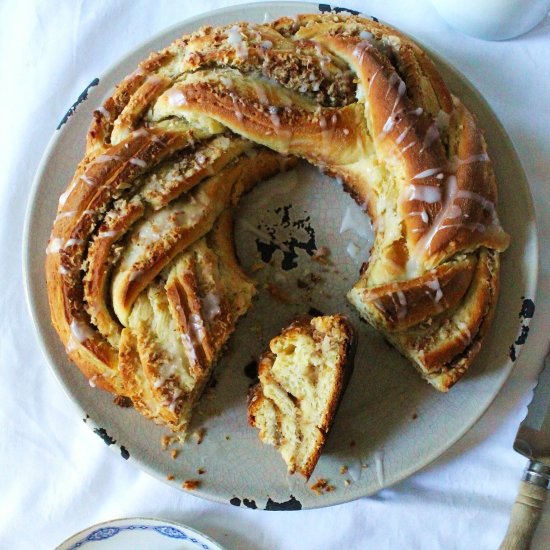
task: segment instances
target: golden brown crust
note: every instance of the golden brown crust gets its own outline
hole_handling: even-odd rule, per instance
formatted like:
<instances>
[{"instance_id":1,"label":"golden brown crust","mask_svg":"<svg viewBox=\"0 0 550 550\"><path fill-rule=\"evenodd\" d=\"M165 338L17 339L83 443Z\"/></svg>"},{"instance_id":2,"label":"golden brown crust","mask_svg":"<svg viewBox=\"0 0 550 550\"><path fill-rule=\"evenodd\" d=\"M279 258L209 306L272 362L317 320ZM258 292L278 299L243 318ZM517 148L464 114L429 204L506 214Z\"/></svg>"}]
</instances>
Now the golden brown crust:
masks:
<instances>
[{"instance_id":1,"label":"golden brown crust","mask_svg":"<svg viewBox=\"0 0 550 550\"><path fill-rule=\"evenodd\" d=\"M88 134L85 155L61 200L48 248L46 271L52 322L73 361L95 385L123 396L134 396L137 409L179 430L186 423L183 396L193 403L238 317L247 311L253 291L237 264L232 246L214 234L223 216L256 182L290 166L300 157L339 177L372 217L377 233L369 264L348 296L361 315L389 336L437 388L446 388L467 369L478 349L497 297L498 255L509 243L496 214L496 183L483 136L472 114L450 93L430 60L418 46L394 29L359 16L303 15L262 25L240 24L204 28L153 54L122 82L96 112ZM148 341L147 333L154 316L186 339L192 327L177 307L195 312L208 287L219 293L220 322L207 323L205 339L184 346L163 333ZM156 377L171 349L177 355L181 371L166 388L143 387ZM461 324L473 333L467 343L457 325L458 311L462 311ZM491 264L490 289L478 281ZM218 272L223 284L218 288L207 277ZM188 263L175 275L176 264L188 253ZM450 325L455 327L444 342L436 335L445 333ZM228 280L239 281L234 289Z\"/></svg>"}]
</instances>

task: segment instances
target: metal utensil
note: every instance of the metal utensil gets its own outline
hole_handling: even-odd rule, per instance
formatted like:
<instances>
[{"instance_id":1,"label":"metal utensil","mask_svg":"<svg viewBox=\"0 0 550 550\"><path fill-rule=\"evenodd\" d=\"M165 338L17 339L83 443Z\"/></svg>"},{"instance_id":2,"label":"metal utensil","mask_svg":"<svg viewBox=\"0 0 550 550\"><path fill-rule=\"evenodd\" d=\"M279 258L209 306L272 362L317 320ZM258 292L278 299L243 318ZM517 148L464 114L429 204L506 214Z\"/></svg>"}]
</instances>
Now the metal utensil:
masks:
<instances>
[{"instance_id":1,"label":"metal utensil","mask_svg":"<svg viewBox=\"0 0 550 550\"><path fill-rule=\"evenodd\" d=\"M528 408L528 414L520 425L514 444L514 449L528 458L529 462L524 473L513 508L508 529L499 550L511 550L528 549L538 523L550 485L550 353L545 359L532 400Z\"/></svg>"}]
</instances>

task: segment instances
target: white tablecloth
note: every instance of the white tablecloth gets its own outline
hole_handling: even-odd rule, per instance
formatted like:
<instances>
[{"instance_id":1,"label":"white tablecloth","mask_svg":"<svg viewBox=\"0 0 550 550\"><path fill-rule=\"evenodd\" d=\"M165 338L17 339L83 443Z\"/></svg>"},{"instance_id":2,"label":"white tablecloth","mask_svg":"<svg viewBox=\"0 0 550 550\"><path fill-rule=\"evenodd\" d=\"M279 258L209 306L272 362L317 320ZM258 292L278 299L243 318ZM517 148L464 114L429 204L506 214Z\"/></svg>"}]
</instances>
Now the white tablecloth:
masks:
<instances>
[{"instance_id":1,"label":"white tablecloth","mask_svg":"<svg viewBox=\"0 0 550 550\"><path fill-rule=\"evenodd\" d=\"M75 0L3 0L0 4L0 103L2 111L0 191L0 379L0 547L5 548L52 548L70 534L98 521L125 516L160 517L184 522L204 532L229 548L266 549L395 548L496 549L505 531L525 460L511 450L513 437L524 414L547 344L550 321L550 219L548 215L550 166L550 19L522 38L513 41L490 43L467 37L447 27L427 0L347 1L347 6L379 16L430 45L467 75L492 106L512 138L527 173L537 210L541 247L541 266L537 311L527 343L510 379L487 413L468 434L428 468L378 495L327 509L297 512L261 512L207 502L164 485L121 459L83 424L44 361L36 342L24 298L21 270L22 227L31 181L45 147L58 122L86 85L119 57L158 31L184 18L212 8L235 3L219 1ZM550 548L550 505L537 531L535 549Z\"/></svg>"}]
</instances>

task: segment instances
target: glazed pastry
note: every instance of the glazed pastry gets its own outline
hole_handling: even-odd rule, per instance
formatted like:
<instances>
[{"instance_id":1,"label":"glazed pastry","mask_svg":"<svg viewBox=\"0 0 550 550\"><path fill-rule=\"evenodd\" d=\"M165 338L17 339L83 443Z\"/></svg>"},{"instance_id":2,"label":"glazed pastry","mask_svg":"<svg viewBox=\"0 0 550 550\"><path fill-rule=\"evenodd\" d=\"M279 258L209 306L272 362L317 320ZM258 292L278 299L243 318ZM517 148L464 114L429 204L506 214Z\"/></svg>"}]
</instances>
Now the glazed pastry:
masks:
<instances>
[{"instance_id":1,"label":"glazed pastry","mask_svg":"<svg viewBox=\"0 0 550 550\"><path fill-rule=\"evenodd\" d=\"M433 65L420 48L396 30L362 17L326 14L300 16L257 25L242 23L217 28L207 27L183 37L141 63L137 70L123 80L95 114L88 134L86 153L60 202L47 251L46 270L52 321L71 359L94 385L131 399L139 411L181 433L186 427L190 412L238 318L249 308L253 284L241 273L228 243L220 244L219 220L255 183L293 166L299 156L338 178L370 215L377 233L371 256L349 296L359 313L405 354L435 387L445 392L469 367L488 328L498 295L499 256L510 240L499 224L496 208L496 184L486 144L473 116L448 90Z\"/></svg>"},{"instance_id":2,"label":"glazed pastry","mask_svg":"<svg viewBox=\"0 0 550 550\"><path fill-rule=\"evenodd\" d=\"M259 437L265 443L273 445L279 450L287 465L289 473L300 472L307 480L311 476L320 456L339 404L352 371L355 352L355 340L352 326L342 315L334 315L303 319L292 324L270 341L269 350L262 355L258 367L259 382L250 389L248 409L249 424L259 429Z\"/></svg>"}]
</instances>

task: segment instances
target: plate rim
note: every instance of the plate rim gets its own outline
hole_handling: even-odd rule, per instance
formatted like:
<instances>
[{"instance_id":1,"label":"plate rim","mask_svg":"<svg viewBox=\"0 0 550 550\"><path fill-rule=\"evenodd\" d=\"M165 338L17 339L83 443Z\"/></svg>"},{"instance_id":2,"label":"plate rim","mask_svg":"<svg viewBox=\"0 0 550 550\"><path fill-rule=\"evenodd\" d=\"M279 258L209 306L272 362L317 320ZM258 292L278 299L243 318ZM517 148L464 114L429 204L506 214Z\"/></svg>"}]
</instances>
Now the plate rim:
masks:
<instances>
[{"instance_id":1,"label":"plate rim","mask_svg":"<svg viewBox=\"0 0 550 550\"><path fill-rule=\"evenodd\" d=\"M90 525L71 535L56 546L54 550L65 550L69 544L79 542L76 537L81 537L98 529L113 526L117 526L122 523L123 524L131 522L148 522L156 525L160 527L165 525L172 526L187 530L194 535L201 537L208 545L212 545L212 550L224 550L224 547L204 533L193 528L185 524L172 520L166 520L159 518L135 516L137 517L126 517L107 520Z\"/></svg>"},{"instance_id":2,"label":"plate rim","mask_svg":"<svg viewBox=\"0 0 550 550\"><path fill-rule=\"evenodd\" d=\"M40 349L51 371L74 408L92 431L104 427L98 424L90 413L84 409L72 391L64 382L56 366L56 361L46 342L46 337L39 320L36 293L32 283L32 261L29 244L33 214L37 204L36 200L40 183L45 173L49 159L63 133L63 129L54 129L35 172L28 197L25 213L22 244L23 248L22 263L25 298ZM537 294L540 271L540 248L538 224L529 182L517 150L504 126L490 104L467 77L453 64L419 39L375 16L382 23L394 28L422 47L430 57L457 75L462 83L490 113L514 158L514 164L520 169L526 201L525 206L532 222L529 243L533 251L533 265L527 273L525 289L534 302ZM338 495L332 492L330 501L320 499L314 506L305 505L301 509L316 509L337 505L370 496L395 485L427 467L449 450L483 417L500 392L512 373L523 349L523 345L516 348L516 361L509 360L506 374L476 415L440 447L410 467L400 471L399 475L383 486L366 490L360 495ZM183 19L160 30L126 51L102 71L98 77L100 81L139 50L186 25L196 24L208 16L239 12L244 8L261 8L268 13L268 9L298 8L311 11L302 13L318 13L320 5L338 8L333 4L322 4L315 2L284 1L241 3L214 9ZM142 460L131 456L129 460L141 470L168 485L189 494L217 503L230 504L223 496L213 492L188 491L172 483L160 472ZM515 334L521 335L522 326L529 326L533 319L525 318ZM118 454L120 449L118 445L109 445L110 450ZM369 18L373 16L360 12L361 15Z\"/></svg>"}]
</instances>

